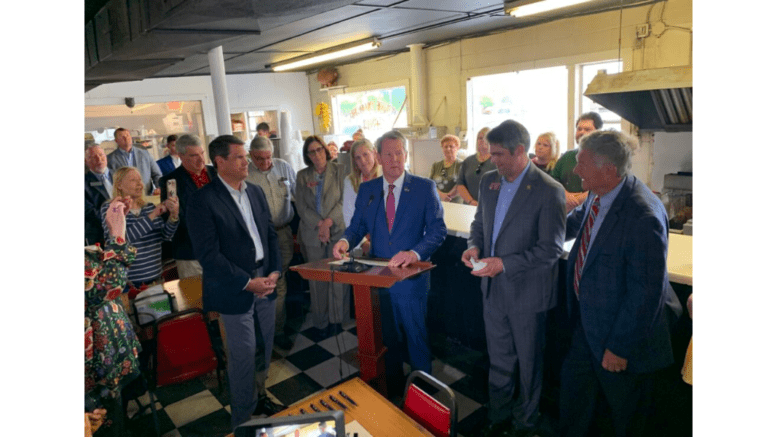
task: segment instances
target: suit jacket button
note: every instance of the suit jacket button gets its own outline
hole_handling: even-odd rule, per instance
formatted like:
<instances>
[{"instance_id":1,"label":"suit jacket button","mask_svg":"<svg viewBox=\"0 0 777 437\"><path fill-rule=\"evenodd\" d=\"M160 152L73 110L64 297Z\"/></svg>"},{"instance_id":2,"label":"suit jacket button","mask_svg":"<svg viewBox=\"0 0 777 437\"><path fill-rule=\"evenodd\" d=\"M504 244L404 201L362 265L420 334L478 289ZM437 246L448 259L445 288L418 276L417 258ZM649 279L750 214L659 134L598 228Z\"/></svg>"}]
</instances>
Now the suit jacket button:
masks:
<instances>
[{"instance_id":1,"label":"suit jacket button","mask_svg":"<svg viewBox=\"0 0 777 437\"><path fill-rule=\"evenodd\" d=\"M392 243L390 242L388 244L390 247Z\"/></svg>"}]
</instances>

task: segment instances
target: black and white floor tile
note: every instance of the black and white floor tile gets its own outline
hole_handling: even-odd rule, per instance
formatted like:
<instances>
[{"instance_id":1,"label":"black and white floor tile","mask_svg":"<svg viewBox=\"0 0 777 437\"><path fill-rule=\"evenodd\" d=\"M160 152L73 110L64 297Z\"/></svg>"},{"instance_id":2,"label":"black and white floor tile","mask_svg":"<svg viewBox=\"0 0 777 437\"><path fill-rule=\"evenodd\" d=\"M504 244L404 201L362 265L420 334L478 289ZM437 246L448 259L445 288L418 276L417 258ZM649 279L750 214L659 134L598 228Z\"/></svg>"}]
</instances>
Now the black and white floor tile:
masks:
<instances>
[{"instance_id":1,"label":"black and white floor tile","mask_svg":"<svg viewBox=\"0 0 777 437\"><path fill-rule=\"evenodd\" d=\"M290 405L351 378L358 377L357 340L355 322L346 323L339 334L321 337L308 320L297 320L296 327L289 336L293 341L293 346L288 352L275 347L266 385L268 395L281 404ZM224 436L230 432L229 387L225 376L220 392L215 374L197 380L169 387L160 388L155 391L157 412L161 435L165 437ZM451 344L433 336L432 345L434 356L432 375L454 389L458 404L459 435L466 437L475 435L485 422L486 381L483 355ZM154 427L149 408L138 414L138 404L133 399L128 406L130 421L129 428L135 436L153 435ZM142 405L148 405L149 399L147 393L138 399ZM405 371L409 374L409 366L405 365ZM295 326L294 320L289 325Z\"/></svg>"}]
</instances>

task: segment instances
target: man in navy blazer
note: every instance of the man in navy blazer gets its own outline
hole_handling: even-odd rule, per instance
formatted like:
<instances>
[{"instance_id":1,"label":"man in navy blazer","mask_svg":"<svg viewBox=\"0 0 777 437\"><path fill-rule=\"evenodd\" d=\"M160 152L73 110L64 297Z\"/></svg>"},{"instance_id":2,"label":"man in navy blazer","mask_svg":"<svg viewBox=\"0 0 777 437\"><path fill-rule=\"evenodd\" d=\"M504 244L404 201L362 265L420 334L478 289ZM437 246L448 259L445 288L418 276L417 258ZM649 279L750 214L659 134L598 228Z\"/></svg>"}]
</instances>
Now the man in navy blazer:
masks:
<instances>
[{"instance_id":1,"label":"man in navy blazer","mask_svg":"<svg viewBox=\"0 0 777 437\"><path fill-rule=\"evenodd\" d=\"M104 244L104 234L100 212L101 207L104 202L111 198L112 184L112 175L110 171L107 167L107 158L105 153L101 147L97 145L92 145L86 149L85 156L85 163L89 170L85 174L85 238L87 246L97 243Z\"/></svg>"},{"instance_id":2,"label":"man in navy blazer","mask_svg":"<svg viewBox=\"0 0 777 437\"><path fill-rule=\"evenodd\" d=\"M390 131L377 139L378 161L382 166L383 176L361 184L357 195L355 213L349 226L342 238L333 248L334 258L342 259L350 247L355 247L367 233L371 236L371 256L390 259L388 267L404 267L420 260L427 260L444 241L447 231L443 218L443 209L433 181L406 173L404 167L407 157L407 141L399 131ZM388 349L386 356L386 366L389 388L394 387L395 379L402 378L400 340L404 336L412 369L431 373L431 355L425 321L430 279L430 273L426 272L416 277L397 283L389 289L382 289L380 293L384 343ZM394 212L392 224L389 211L393 205ZM398 387L405 387L403 379Z\"/></svg>"},{"instance_id":3,"label":"man in navy blazer","mask_svg":"<svg viewBox=\"0 0 777 437\"><path fill-rule=\"evenodd\" d=\"M204 151L199 137L193 135L185 134L177 139L176 146L182 163L179 167L160 179L162 201L166 200L169 194L167 187L167 181L172 180L176 181L176 194L179 200L180 222L172 240L173 257L176 261L179 278L183 279L187 277L202 275L202 267L194 256L187 226L186 215L187 208L191 195L200 188L217 178L217 173L213 166L205 164Z\"/></svg>"},{"instance_id":4,"label":"man in navy blazer","mask_svg":"<svg viewBox=\"0 0 777 437\"><path fill-rule=\"evenodd\" d=\"M181 165L181 158L176 146L178 138L177 135L169 135L166 140L167 142L165 146L168 150L168 155L156 161L157 164L163 176L165 176L172 172Z\"/></svg>"},{"instance_id":5,"label":"man in navy blazer","mask_svg":"<svg viewBox=\"0 0 777 437\"><path fill-rule=\"evenodd\" d=\"M666 263L668 243L668 221L665 209L658 198L646 185L630 174L632 151L636 142L633 138L617 131L597 131L582 137L574 172L581 177L583 189L590 192L588 199L567 216L566 239L577 237L567 262L567 299L574 329L570 349L562 367L560 403L560 420L563 436L585 436L592 421L598 397L606 399L617 436L645 436L656 373L673 362L670 334L670 320L680 309L679 300L669 284Z\"/></svg>"},{"instance_id":6,"label":"man in navy blazer","mask_svg":"<svg viewBox=\"0 0 777 437\"><path fill-rule=\"evenodd\" d=\"M274 335L275 295L274 291L281 267L278 243L266 199L260 188L245 182L248 172L248 160L243 141L229 134L215 138L209 145L209 155L217 170L217 178L192 194L186 215L194 255L203 267L203 311L218 311L226 332L231 403L232 430L250 418L253 411L270 415L277 413L281 408L266 396L264 386L270 362Z\"/></svg>"},{"instance_id":7,"label":"man in navy blazer","mask_svg":"<svg viewBox=\"0 0 777 437\"><path fill-rule=\"evenodd\" d=\"M471 227L468 248L462 255L462 263L473 269L470 259L486 264L473 270L472 274L482 278L483 312L489 360L489 430L485 435L495 435L516 430L525 432L539 427L539 407L543 376L543 361L547 312L557 305L558 260L563 251L566 209L563 186L529 161L527 150L531 144L529 133L524 126L514 120L506 120L487 134L492 161L498 170L486 173L480 181L479 202ZM513 400L516 389L519 397Z\"/></svg>"}]
</instances>

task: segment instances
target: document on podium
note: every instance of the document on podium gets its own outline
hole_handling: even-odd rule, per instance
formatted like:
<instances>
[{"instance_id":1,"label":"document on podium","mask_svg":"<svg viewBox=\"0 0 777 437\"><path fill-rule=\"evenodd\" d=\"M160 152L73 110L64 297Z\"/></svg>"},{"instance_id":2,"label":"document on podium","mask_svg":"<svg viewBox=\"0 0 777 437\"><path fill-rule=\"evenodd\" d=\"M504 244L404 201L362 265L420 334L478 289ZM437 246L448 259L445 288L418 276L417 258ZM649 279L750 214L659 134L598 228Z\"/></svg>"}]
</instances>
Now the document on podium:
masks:
<instances>
[{"instance_id":1,"label":"document on podium","mask_svg":"<svg viewBox=\"0 0 777 437\"><path fill-rule=\"evenodd\" d=\"M386 267L388 266L388 260L385 261L381 260L365 259L355 258L354 261L371 266ZM330 265L335 265L339 266L345 264L343 263L347 262L351 259L345 258L343 259L329 262Z\"/></svg>"}]
</instances>

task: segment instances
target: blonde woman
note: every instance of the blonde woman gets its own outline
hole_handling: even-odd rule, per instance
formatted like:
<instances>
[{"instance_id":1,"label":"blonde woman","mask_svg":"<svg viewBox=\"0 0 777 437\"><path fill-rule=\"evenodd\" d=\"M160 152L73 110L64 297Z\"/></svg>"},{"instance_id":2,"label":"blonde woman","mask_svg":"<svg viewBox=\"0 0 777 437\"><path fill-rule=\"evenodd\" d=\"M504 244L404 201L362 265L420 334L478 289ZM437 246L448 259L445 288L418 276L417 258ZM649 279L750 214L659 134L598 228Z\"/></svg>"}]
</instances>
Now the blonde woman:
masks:
<instances>
[{"instance_id":1,"label":"blonde woman","mask_svg":"<svg viewBox=\"0 0 777 437\"><path fill-rule=\"evenodd\" d=\"M345 227L349 226L355 211L355 202L359 187L362 182L366 182L382 175L381 167L377 160L377 153L373 144L368 140L365 139L355 140L351 148L350 155L352 171L348 176L344 184L343 205L343 211Z\"/></svg>"},{"instance_id":2,"label":"blonde woman","mask_svg":"<svg viewBox=\"0 0 777 437\"><path fill-rule=\"evenodd\" d=\"M531 161L539 168L549 174L554 167L559 158L560 154L559 142L554 133L552 132L547 132L538 136L534 148L535 157Z\"/></svg>"},{"instance_id":3,"label":"blonde woman","mask_svg":"<svg viewBox=\"0 0 777 437\"><path fill-rule=\"evenodd\" d=\"M177 197L172 197L157 205L147 202L143 196L144 185L137 169L133 167L122 167L113 172L113 191L111 200L120 199L128 211L126 218L126 237L127 243L135 247L137 251L135 262L128 268L127 279L137 289L144 285L150 285L158 281L162 273L161 252L161 244L163 240L170 242L178 226L179 203ZM105 202L101 209L101 215L106 241L110 238L106 217L110 202ZM170 213L166 221L162 216L166 213Z\"/></svg>"},{"instance_id":4,"label":"blonde woman","mask_svg":"<svg viewBox=\"0 0 777 437\"><path fill-rule=\"evenodd\" d=\"M476 154L469 156L463 161L456 187L457 193L466 205L478 206L479 187L481 179L486 172L497 169L490 159L490 147L486 137L491 128L485 127L477 133Z\"/></svg>"}]
</instances>

